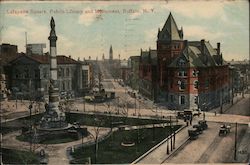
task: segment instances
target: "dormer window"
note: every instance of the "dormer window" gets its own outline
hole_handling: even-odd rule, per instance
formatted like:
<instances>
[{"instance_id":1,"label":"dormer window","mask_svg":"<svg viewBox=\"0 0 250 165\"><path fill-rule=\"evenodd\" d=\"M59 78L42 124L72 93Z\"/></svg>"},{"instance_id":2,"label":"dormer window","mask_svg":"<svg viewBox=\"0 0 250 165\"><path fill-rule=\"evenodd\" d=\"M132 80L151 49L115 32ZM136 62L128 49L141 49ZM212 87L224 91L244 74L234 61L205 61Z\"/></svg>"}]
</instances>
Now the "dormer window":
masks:
<instances>
[{"instance_id":1,"label":"dormer window","mask_svg":"<svg viewBox=\"0 0 250 165\"><path fill-rule=\"evenodd\" d=\"M184 59L179 59L178 64L180 66L185 66L186 62Z\"/></svg>"}]
</instances>

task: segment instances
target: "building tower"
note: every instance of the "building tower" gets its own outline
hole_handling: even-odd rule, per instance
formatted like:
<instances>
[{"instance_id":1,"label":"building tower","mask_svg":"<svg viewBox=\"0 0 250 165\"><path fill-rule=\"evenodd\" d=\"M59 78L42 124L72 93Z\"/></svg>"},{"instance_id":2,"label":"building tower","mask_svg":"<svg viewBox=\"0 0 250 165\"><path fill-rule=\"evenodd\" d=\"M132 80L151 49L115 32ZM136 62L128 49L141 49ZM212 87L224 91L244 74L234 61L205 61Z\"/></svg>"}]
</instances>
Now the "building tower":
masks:
<instances>
[{"instance_id":1,"label":"building tower","mask_svg":"<svg viewBox=\"0 0 250 165\"><path fill-rule=\"evenodd\" d=\"M52 128L60 128L65 127L68 125L65 121L65 114L59 110L59 91L57 77L57 61L56 57L57 55L56 48L56 44L57 38L55 30L55 23L53 18L52 16L50 23L51 28L50 35L48 38L50 41L50 77L49 96L49 103L45 105L46 112L41 121L41 128L47 129Z\"/></svg>"},{"instance_id":2,"label":"building tower","mask_svg":"<svg viewBox=\"0 0 250 165\"><path fill-rule=\"evenodd\" d=\"M112 45L110 46L109 55L109 60L112 61L113 61L113 52Z\"/></svg>"},{"instance_id":3,"label":"building tower","mask_svg":"<svg viewBox=\"0 0 250 165\"><path fill-rule=\"evenodd\" d=\"M164 28L158 30L157 43L157 49L158 69L158 78L160 86L161 87L167 84L167 71L166 67L177 57L179 56L179 54L183 48L183 30L182 28L179 30L175 21L171 13L170 13L163 27Z\"/></svg>"}]
</instances>

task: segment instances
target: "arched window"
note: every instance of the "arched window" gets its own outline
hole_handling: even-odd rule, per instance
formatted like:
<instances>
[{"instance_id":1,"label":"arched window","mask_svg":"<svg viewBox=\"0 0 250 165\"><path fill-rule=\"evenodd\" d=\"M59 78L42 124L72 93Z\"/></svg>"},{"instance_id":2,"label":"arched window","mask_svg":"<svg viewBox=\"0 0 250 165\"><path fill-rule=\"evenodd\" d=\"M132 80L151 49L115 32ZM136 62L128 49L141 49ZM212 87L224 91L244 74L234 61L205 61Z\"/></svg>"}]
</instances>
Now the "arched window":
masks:
<instances>
[{"instance_id":1,"label":"arched window","mask_svg":"<svg viewBox=\"0 0 250 165\"><path fill-rule=\"evenodd\" d=\"M179 88L179 90L185 90L186 86L185 82L183 80L179 80L178 82Z\"/></svg>"}]
</instances>

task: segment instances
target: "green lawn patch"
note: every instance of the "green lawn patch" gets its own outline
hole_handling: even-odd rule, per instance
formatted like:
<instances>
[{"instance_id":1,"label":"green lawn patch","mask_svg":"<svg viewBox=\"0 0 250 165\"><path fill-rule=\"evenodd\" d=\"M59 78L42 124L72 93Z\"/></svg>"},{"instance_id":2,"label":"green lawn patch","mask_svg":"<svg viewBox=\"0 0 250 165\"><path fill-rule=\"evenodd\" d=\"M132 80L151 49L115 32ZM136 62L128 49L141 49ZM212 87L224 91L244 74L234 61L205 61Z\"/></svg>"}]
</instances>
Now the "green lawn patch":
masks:
<instances>
[{"instance_id":1,"label":"green lawn patch","mask_svg":"<svg viewBox=\"0 0 250 165\"><path fill-rule=\"evenodd\" d=\"M107 114L106 115L100 114L86 114L70 113L66 113L66 120L70 123L78 122L82 125L95 126L100 123L95 122L95 118L97 118L102 121L101 124L102 127L111 127L111 123L113 123L113 127L119 125L129 125L133 126L138 125L142 125L153 124L164 123L168 122L168 120L156 119L149 119L133 118L125 117L111 116Z\"/></svg>"},{"instance_id":2,"label":"green lawn patch","mask_svg":"<svg viewBox=\"0 0 250 165\"><path fill-rule=\"evenodd\" d=\"M71 163L81 164L86 162L89 156L92 163L105 164L125 164L130 163L146 152L164 139L170 134L170 127L166 127L164 128L149 128L137 130L132 130L128 131L122 130L116 132L111 136L107 139L99 143L98 147L98 151L97 162L95 162L95 145L89 146L82 148L76 149L72 155L74 159ZM134 146L126 147L120 144L123 142L134 142L135 144ZM178 125L173 127L173 130L176 130L181 127Z\"/></svg>"},{"instance_id":3,"label":"green lawn patch","mask_svg":"<svg viewBox=\"0 0 250 165\"><path fill-rule=\"evenodd\" d=\"M39 156L31 152L26 151L22 151L9 149L2 148L3 159L3 163L6 164L39 164Z\"/></svg>"}]
</instances>

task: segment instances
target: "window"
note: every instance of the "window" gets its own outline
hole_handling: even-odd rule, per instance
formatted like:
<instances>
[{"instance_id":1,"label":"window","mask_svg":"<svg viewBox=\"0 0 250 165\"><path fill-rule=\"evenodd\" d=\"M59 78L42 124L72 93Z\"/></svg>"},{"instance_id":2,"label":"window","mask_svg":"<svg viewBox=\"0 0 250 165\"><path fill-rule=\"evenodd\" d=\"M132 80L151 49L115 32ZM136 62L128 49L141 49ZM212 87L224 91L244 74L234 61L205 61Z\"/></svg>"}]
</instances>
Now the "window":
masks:
<instances>
[{"instance_id":1,"label":"window","mask_svg":"<svg viewBox=\"0 0 250 165\"><path fill-rule=\"evenodd\" d=\"M179 80L178 82L179 88L179 90L185 90L186 86L184 81L183 80Z\"/></svg>"},{"instance_id":2,"label":"window","mask_svg":"<svg viewBox=\"0 0 250 165\"><path fill-rule=\"evenodd\" d=\"M66 76L69 77L70 72L68 67L67 69L66 67Z\"/></svg>"},{"instance_id":3,"label":"window","mask_svg":"<svg viewBox=\"0 0 250 165\"><path fill-rule=\"evenodd\" d=\"M68 90L70 90L70 81L68 81Z\"/></svg>"},{"instance_id":4,"label":"window","mask_svg":"<svg viewBox=\"0 0 250 165\"><path fill-rule=\"evenodd\" d=\"M180 104L183 105L185 104L185 96L180 96Z\"/></svg>"},{"instance_id":5,"label":"window","mask_svg":"<svg viewBox=\"0 0 250 165\"><path fill-rule=\"evenodd\" d=\"M194 103L198 105L198 96L195 96L194 99Z\"/></svg>"},{"instance_id":6,"label":"window","mask_svg":"<svg viewBox=\"0 0 250 165\"><path fill-rule=\"evenodd\" d=\"M43 70L43 78L47 78L47 69L45 67Z\"/></svg>"},{"instance_id":7,"label":"window","mask_svg":"<svg viewBox=\"0 0 250 165\"><path fill-rule=\"evenodd\" d=\"M58 68L58 78L62 77L62 69L60 68Z\"/></svg>"},{"instance_id":8,"label":"window","mask_svg":"<svg viewBox=\"0 0 250 165\"><path fill-rule=\"evenodd\" d=\"M192 74L195 78L196 77L198 76L199 72L200 71L194 70L193 69Z\"/></svg>"},{"instance_id":9,"label":"window","mask_svg":"<svg viewBox=\"0 0 250 165\"><path fill-rule=\"evenodd\" d=\"M29 78L30 74L29 76L29 70L30 69L26 68L24 70L24 78Z\"/></svg>"},{"instance_id":10,"label":"window","mask_svg":"<svg viewBox=\"0 0 250 165\"><path fill-rule=\"evenodd\" d=\"M182 70L178 72L178 76L182 77L186 77L187 75L187 71Z\"/></svg>"},{"instance_id":11,"label":"window","mask_svg":"<svg viewBox=\"0 0 250 165\"><path fill-rule=\"evenodd\" d=\"M62 89L64 92L65 88L65 82L63 82L62 85Z\"/></svg>"},{"instance_id":12,"label":"window","mask_svg":"<svg viewBox=\"0 0 250 165\"><path fill-rule=\"evenodd\" d=\"M180 66L184 66L186 62L185 61L184 59L179 59L178 64Z\"/></svg>"},{"instance_id":13,"label":"window","mask_svg":"<svg viewBox=\"0 0 250 165\"><path fill-rule=\"evenodd\" d=\"M170 95L170 101L173 102L174 102L174 96L172 95Z\"/></svg>"},{"instance_id":14,"label":"window","mask_svg":"<svg viewBox=\"0 0 250 165\"><path fill-rule=\"evenodd\" d=\"M16 69L14 70L15 78L17 79L19 76L18 70Z\"/></svg>"},{"instance_id":15,"label":"window","mask_svg":"<svg viewBox=\"0 0 250 165\"><path fill-rule=\"evenodd\" d=\"M37 69L35 71L35 78L39 78L40 76L40 71L41 70Z\"/></svg>"},{"instance_id":16,"label":"window","mask_svg":"<svg viewBox=\"0 0 250 165\"><path fill-rule=\"evenodd\" d=\"M198 89L199 85L199 81L197 80L195 80L194 83L194 88L197 89Z\"/></svg>"}]
</instances>

